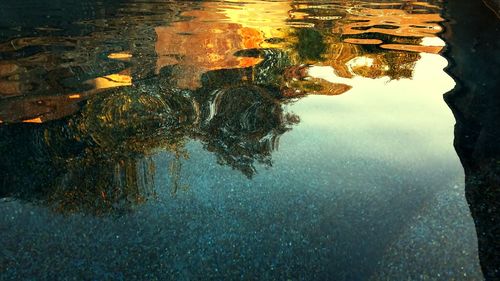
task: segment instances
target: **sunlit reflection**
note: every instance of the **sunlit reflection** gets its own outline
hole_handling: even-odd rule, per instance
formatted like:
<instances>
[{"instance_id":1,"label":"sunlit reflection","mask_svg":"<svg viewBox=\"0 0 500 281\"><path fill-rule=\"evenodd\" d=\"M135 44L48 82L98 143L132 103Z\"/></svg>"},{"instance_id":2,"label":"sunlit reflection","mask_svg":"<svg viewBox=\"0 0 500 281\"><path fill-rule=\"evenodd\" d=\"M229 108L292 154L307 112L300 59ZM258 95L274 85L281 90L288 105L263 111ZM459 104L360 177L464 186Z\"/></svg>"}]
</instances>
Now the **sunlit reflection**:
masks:
<instances>
[{"instance_id":1,"label":"sunlit reflection","mask_svg":"<svg viewBox=\"0 0 500 281\"><path fill-rule=\"evenodd\" d=\"M283 31L278 30L285 25L290 4L278 2L264 3L260 2L237 4L228 2L223 4L219 3L203 3L203 10L195 10L184 13L185 16L192 17L189 21L176 22L170 26L156 28L157 41L155 47L158 58L156 66L158 73L161 68L170 65L178 65L177 85L182 88L195 89L200 86L200 76L206 71L231 68L242 68L254 66L261 62L262 58L246 57L237 57L233 54L240 50L260 48L265 45L266 39L283 36Z\"/></svg>"},{"instance_id":2,"label":"sunlit reflection","mask_svg":"<svg viewBox=\"0 0 500 281\"><path fill-rule=\"evenodd\" d=\"M364 44L369 45L375 45L382 44L383 42L382 40L376 39L355 38L346 38L348 39L344 39L343 42L348 43L364 45Z\"/></svg>"},{"instance_id":3,"label":"sunlit reflection","mask_svg":"<svg viewBox=\"0 0 500 281\"><path fill-rule=\"evenodd\" d=\"M410 14L403 10L395 9L362 9L346 17L351 23L341 25L338 30L341 33L347 35L353 35L367 33L377 33L398 36L404 36L423 37L439 33L442 29L438 23L444 20L438 13L430 14Z\"/></svg>"},{"instance_id":4,"label":"sunlit reflection","mask_svg":"<svg viewBox=\"0 0 500 281\"><path fill-rule=\"evenodd\" d=\"M132 54L127 52L121 52L117 53L112 53L107 56L110 59L123 60L127 61L131 59L132 58Z\"/></svg>"},{"instance_id":5,"label":"sunlit reflection","mask_svg":"<svg viewBox=\"0 0 500 281\"><path fill-rule=\"evenodd\" d=\"M417 45L397 44L382 44L380 47L384 49L394 50L407 51L417 52L434 53L438 53L442 50L443 46L421 46Z\"/></svg>"},{"instance_id":6,"label":"sunlit reflection","mask_svg":"<svg viewBox=\"0 0 500 281\"><path fill-rule=\"evenodd\" d=\"M327 82L338 78L321 79L306 75L304 64L311 66L330 66L337 77L346 78L356 77L402 79L411 78L415 64L423 53L440 53L445 43L435 35L441 31L439 23L443 20L439 14L439 7L425 2L408 2L398 6L393 3L360 2L355 5L344 3L297 3L290 1L263 2L259 1L226 1L222 2L204 2L191 8L187 7L180 13L181 18L165 25L157 25L149 36L155 38L154 43L145 44L135 43L126 48L104 52L107 59L114 64L113 68L100 70L98 64L85 65L81 70L73 66L58 68L54 55L46 52L0 64L0 96L4 98L19 97L32 92L40 92L42 101L49 94L67 86L67 82L58 81L74 75L80 76L67 81L85 81L83 89L76 91L69 89L65 94L72 100L83 100L94 94L107 89L133 86L134 79L153 74L160 75L162 69L169 69L170 80L176 87L192 90L202 88L202 76L208 72L227 69L252 69L249 73L240 77L241 81L273 84L268 86L280 88L283 96L289 98L313 94L340 94L358 86L354 83L339 83ZM32 46L48 46L52 44L74 48L78 42L87 42L90 38L34 37L25 37L1 44L2 50L11 52ZM6 122L18 122L39 117L43 120L52 120L61 114L34 114L6 116L15 112L5 107L15 104L31 103L26 99L0 104L0 113ZM79 58L85 51L68 51L61 55L67 60L74 59L76 65L85 63L87 58ZM95 33L105 41L125 34ZM36 76L45 73L53 78L41 80ZM149 52L154 55L153 63L143 55ZM96 72L89 75L80 75L81 71ZM63 110L68 113L75 110Z\"/></svg>"},{"instance_id":7,"label":"sunlit reflection","mask_svg":"<svg viewBox=\"0 0 500 281\"><path fill-rule=\"evenodd\" d=\"M272 38L277 37L281 38L285 35L284 30L287 26L287 20L291 17L300 17L299 14L290 15L291 3L288 1L264 2L260 1L247 1L242 3L238 1L226 1L224 5L217 7L217 10L227 18L225 21L231 22L243 26L241 27L251 28L261 33L264 38Z\"/></svg>"},{"instance_id":8,"label":"sunlit reflection","mask_svg":"<svg viewBox=\"0 0 500 281\"><path fill-rule=\"evenodd\" d=\"M96 78L87 82L88 84L92 84L95 88L96 89L102 89L119 87L128 86L132 85L132 78L130 75L130 69L127 69L119 73L113 74L112 74L101 77Z\"/></svg>"},{"instance_id":9,"label":"sunlit reflection","mask_svg":"<svg viewBox=\"0 0 500 281\"><path fill-rule=\"evenodd\" d=\"M42 123L42 119L39 117L35 118L21 121L24 123Z\"/></svg>"}]
</instances>

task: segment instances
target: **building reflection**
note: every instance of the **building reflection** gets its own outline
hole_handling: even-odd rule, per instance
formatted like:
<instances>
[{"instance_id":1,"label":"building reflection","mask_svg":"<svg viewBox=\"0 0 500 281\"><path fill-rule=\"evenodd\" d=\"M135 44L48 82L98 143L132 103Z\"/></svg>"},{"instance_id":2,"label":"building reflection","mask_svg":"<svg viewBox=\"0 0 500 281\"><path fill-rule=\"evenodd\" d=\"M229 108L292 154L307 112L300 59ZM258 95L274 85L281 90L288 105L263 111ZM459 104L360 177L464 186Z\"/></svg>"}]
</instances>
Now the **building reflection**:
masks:
<instances>
[{"instance_id":1,"label":"building reflection","mask_svg":"<svg viewBox=\"0 0 500 281\"><path fill-rule=\"evenodd\" d=\"M246 57L238 57L233 54L240 50L247 49L260 48L260 44L264 42L264 38L259 29L244 26L240 23L231 21L227 15L216 10L221 3L209 3L202 3L203 9L186 12L182 15L192 18L190 20L176 22L169 26L155 27L157 38L155 48L158 58L156 66L158 71L165 66L176 65L176 78L178 87L193 90L201 86L200 76L207 71L221 69L242 68L254 66L260 62L260 58Z\"/></svg>"}]
</instances>

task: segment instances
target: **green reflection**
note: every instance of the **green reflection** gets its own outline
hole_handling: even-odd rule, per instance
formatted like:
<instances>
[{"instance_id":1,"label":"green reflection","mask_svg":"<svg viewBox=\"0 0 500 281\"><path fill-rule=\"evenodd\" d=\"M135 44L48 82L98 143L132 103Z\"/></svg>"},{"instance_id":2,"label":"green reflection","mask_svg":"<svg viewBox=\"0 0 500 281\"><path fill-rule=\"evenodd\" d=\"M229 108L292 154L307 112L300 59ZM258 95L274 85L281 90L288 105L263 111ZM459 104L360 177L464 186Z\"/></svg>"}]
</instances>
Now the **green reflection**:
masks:
<instances>
[{"instance_id":1,"label":"green reflection","mask_svg":"<svg viewBox=\"0 0 500 281\"><path fill-rule=\"evenodd\" d=\"M298 43L295 47L301 59L307 61L322 61L322 56L327 49L327 45L323 42L323 37L320 32L314 29L304 28L297 31Z\"/></svg>"}]
</instances>

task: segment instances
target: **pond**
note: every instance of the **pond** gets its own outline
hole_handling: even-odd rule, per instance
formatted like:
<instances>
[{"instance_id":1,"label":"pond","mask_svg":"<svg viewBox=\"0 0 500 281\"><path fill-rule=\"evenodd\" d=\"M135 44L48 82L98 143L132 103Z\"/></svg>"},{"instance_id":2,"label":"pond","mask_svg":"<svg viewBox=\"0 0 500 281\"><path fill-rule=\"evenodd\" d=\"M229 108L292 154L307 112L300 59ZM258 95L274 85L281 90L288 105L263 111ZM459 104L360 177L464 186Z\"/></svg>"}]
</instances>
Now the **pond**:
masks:
<instances>
[{"instance_id":1,"label":"pond","mask_svg":"<svg viewBox=\"0 0 500 281\"><path fill-rule=\"evenodd\" d=\"M450 65L446 51L454 48L449 29L445 3L439 0L395 1L235 1L60 1L6 0L0 4L0 272L0 280L464 280L482 280L475 223L465 195L465 171L454 147L455 107L445 102L442 95L454 89L457 81L444 70Z\"/></svg>"}]
</instances>

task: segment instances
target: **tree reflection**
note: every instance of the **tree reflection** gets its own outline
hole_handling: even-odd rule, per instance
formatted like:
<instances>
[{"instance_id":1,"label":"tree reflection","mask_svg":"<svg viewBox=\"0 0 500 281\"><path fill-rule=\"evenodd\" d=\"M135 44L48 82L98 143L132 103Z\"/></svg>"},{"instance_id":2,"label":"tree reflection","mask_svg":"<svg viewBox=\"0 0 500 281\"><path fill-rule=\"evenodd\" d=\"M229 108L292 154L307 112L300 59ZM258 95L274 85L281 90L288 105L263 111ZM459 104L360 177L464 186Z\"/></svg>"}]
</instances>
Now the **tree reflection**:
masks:
<instances>
[{"instance_id":1,"label":"tree reflection","mask_svg":"<svg viewBox=\"0 0 500 281\"><path fill-rule=\"evenodd\" d=\"M47 204L62 212L87 212L96 214L131 211L138 204L155 195L155 171L169 169L172 193L183 187L181 174L183 159L189 157L184 145L191 140L200 142L206 150L215 154L219 163L233 168L250 178L256 175L259 165L272 166L272 152L278 147L280 137L299 121L299 117L284 110L284 105L306 95L340 95L350 90L349 78L373 79L385 77L392 79L412 78L414 65L420 58L419 52L440 51L423 45L424 39L435 35L440 18L432 1L406 4L400 7L393 3L378 4L363 2L356 5L345 3L250 2L239 3L227 2L171 3L140 3L119 11L114 8L97 19L83 22L91 29L73 36L24 36L0 44L0 55L6 60L0 64L0 124L0 196L17 198ZM153 158L160 150L171 155L170 167L155 167ZM332 71L333 81L312 74L323 66ZM137 14L140 9L154 11L149 15Z\"/></svg>"},{"instance_id":2,"label":"tree reflection","mask_svg":"<svg viewBox=\"0 0 500 281\"><path fill-rule=\"evenodd\" d=\"M1 197L17 197L31 201L47 203L57 210L66 212L83 211L98 214L113 211L121 212L133 209L135 205L154 195L154 172L156 168L151 157L158 151L170 152L174 157L170 166L173 193L179 188L180 160L189 156L184 148L186 142L191 139L201 141L207 150L216 154L220 164L228 165L251 177L256 173L255 162L271 166L271 153L277 146L279 136L289 130L291 125L299 121L296 116L284 113L278 90L236 80L229 84L227 78L241 76L241 71L237 69L209 72L204 75L207 84L195 91L183 90L169 85L169 71L165 70L156 78L139 83L133 87L114 89L89 98L78 115L57 122L38 125L9 125L1 127L2 159L1 164L2 182Z\"/></svg>"}]
</instances>

